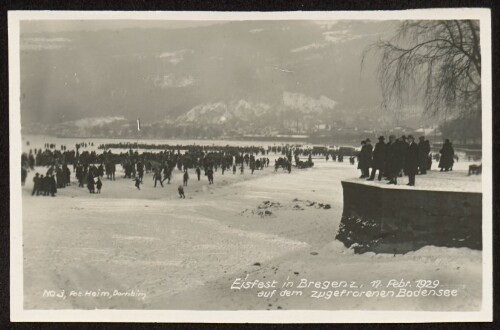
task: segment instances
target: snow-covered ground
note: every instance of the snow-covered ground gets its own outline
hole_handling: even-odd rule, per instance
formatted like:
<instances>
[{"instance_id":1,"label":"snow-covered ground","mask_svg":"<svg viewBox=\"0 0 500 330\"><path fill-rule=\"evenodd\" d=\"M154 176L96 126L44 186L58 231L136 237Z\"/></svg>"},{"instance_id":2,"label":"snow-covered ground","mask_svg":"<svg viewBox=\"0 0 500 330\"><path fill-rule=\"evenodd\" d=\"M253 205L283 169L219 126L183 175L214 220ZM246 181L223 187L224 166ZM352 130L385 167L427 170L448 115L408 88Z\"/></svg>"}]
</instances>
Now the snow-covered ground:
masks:
<instances>
[{"instance_id":1,"label":"snow-covered ground","mask_svg":"<svg viewBox=\"0 0 500 330\"><path fill-rule=\"evenodd\" d=\"M120 171L115 182L103 179L102 194L90 194L74 182L70 187L60 189L56 197L31 196L33 171L29 175L22 196L24 259L24 304L27 309L220 309L228 310L251 309L403 310L479 310L481 301L482 251L429 246L404 255L392 255L368 253L357 255L334 239L340 222L343 202L341 180L360 176L356 166L315 159L315 168L274 173L272 166L252 175L246 169L244 175L216 172L214 186L202 175L201 182L191 171L185 199L178 199L177 188L181 181L181 172L175 172L172 184L154 188L151 174L146 175L140 191L135 188L133 180L123 179ZM378 298L334 297L311 298L314 287L302 290L303 296L284 297L276 293L269 297L258 297L259 288L244 290L230 289L236 279L247 277L247 281L278 281L280 291L283 281L293 281L295 286L303 279L309 281L353 281L364 289L371 287L371 281L380 280L385 289L391 279L410 281L413 289L417 280L440 280L439 288L457 290L458 297ZM481 176L466 177L467 164L458 162L453 173L432 173L425 178L417 177L417 189L435 181L462 180L474 191L480 187ZM66 298L48 297L45 290L63 291ZM116 292L134 292L136 297L112 295ZM104 292L110 292L111 297L99 295ZM407 177L399 181L406 185Z\"/></svg>"},{"instance_id":2,"label":"snow-covered ground","mask_svg":"<svg viewBox=\"0 0 500 330\"><path fill-rule=\"evenodd\" d=\"M408 183L408 177L398 178L398 185L387 185L387 181L383 180L379 182L376 178L374 181L368 181L364 179L355 178L347 180L349 181L391 189L403 189L422 190L445 191L476 192L482 192L482 184L480 175L468 175L468 171L469 165L474 164L479 165L480 162L459 161L454 163L453 171L443 172L436 170L438 164L434 161L433 166L434 170L429 172L425 175L416 175L416 185L409 188L406 184Z\"/></svg>"}]
</instances>

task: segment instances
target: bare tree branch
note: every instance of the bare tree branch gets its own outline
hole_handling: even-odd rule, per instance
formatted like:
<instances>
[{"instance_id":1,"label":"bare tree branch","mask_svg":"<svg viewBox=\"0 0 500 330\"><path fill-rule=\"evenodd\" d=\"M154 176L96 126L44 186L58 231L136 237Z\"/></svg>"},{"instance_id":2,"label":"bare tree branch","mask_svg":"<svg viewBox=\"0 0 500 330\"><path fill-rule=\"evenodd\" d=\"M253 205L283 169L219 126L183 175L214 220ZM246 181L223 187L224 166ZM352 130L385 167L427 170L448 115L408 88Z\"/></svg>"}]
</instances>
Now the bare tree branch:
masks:
<instances>
[{"instance_id":1,"label":"bare tree branch","mask_svg":"<svg viewBox=\"0 0 500 330\"><path fill-rule=\"evenodd\" d=\"M368 54L374 52L380 55L380 61L378 73L383 99L383 106L389 109L402 108L406 96L419 94L423 101L426 113L436 116L444 112L459 114L481 113L481 58L479 40L479 25L477 21L458 21L406 21L401 23L394 37L387 41L380 40L366 49L363 55L362 64Z\"/></svg>"}]
</instances>

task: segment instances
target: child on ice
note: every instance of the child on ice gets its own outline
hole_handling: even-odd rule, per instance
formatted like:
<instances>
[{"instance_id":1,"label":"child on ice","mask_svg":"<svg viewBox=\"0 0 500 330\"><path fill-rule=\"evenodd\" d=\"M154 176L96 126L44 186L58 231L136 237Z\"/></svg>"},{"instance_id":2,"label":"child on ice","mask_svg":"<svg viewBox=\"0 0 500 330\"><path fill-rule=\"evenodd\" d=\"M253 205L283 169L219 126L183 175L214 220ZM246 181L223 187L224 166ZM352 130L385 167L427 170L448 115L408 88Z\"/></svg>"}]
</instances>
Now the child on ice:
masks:
<instances>
[{"instance_id":1,"label":"child on ice","mask_svg":"<svg viewBox=\"0 0 500 330\"><path fill-rule=\"evenodd\" d=\"M180 198L185 198L183 186L179 185L178 188L178 190Z\"/></svg>"},{"instance_id":2,"label":"child on ice","mask_svg":"<svg viewBox=\"0 0 500 330\"><path fill-rule=\"evenodd\" d=\"M100 194L102 186L102 181L98 178L96 183L97 193Z\"/></svg>"},{"instance_id":3,"label":"child on ice","mask_svg":"<svg viewBox=\"0 0 500 330\"><path fill-rule=\"evenodd\" d=\"M135 188L136 186L139 191L140 189L140 187L141 181L139 177L135 177Z\"/></svg>"}]
</instances>

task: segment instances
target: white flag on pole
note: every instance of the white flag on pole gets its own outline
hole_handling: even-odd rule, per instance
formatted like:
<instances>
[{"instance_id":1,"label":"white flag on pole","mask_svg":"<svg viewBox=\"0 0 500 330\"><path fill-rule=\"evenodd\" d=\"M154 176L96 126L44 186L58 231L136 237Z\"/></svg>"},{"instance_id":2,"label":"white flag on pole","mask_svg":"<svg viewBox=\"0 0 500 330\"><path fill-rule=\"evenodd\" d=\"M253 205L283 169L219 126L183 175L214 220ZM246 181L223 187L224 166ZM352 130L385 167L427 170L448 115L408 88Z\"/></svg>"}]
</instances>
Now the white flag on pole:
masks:
<instances>
[{"instance_id":1,"label":"white flag on pole","mask_svg":"<svg viewBox=\"0 0 500 330\"><path fill-rule=\"evenodd\" d=\"M140 120L138 117L137 122L137 130L140 131Z\"/></svg>"}]
</instances>

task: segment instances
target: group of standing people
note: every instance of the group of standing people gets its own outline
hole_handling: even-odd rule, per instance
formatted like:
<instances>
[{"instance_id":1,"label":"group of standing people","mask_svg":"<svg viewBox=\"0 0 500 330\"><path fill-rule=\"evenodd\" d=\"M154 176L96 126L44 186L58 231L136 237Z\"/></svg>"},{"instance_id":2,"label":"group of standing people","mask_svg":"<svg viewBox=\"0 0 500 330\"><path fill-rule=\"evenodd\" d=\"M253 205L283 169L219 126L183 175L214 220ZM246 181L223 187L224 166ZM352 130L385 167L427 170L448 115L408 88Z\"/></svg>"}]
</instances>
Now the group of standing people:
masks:
<instances>
[{"instance_id":1,"label":"group of standing people","mask_svg":"<svg viewBox=\"0 0 500 330\"><path fill-rule=\"evenodd\" d=\"M407 185L411 186L415 186L415 176L418 174L424 175L431 168L432 160L430 153L430 143L423 136L419 137L419 142L417 143L412 135L406 136L404 135L396 139L395 135L390 135L387 144L384 136L380 136L374 149L369 138L361 142L361 149L358 155L358 167L361 171L361 178L366 178L370 181L375 180L376 173L378 170L378 181L385 177L388 181L388 184L397 184L397 178L407 174L409 181ZM370 174L370 168L372 169Z\"/></svg>"},{"instance_id":2,"label":"group of standing people","mask_svg":"<svg viewBox=\"0 0 500 330\"><path fill-rule=\"evenodd\" d=\"M54 175L50 174L45 176L38 173L36 173L33 179L34 184L33 186L32 195L40 196L38 195L45 196L50 196L55 197L57 192L57 184Z\"/></svg>"}]
</instances>

